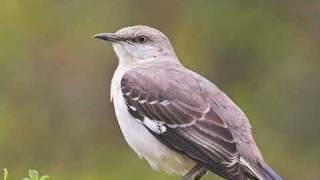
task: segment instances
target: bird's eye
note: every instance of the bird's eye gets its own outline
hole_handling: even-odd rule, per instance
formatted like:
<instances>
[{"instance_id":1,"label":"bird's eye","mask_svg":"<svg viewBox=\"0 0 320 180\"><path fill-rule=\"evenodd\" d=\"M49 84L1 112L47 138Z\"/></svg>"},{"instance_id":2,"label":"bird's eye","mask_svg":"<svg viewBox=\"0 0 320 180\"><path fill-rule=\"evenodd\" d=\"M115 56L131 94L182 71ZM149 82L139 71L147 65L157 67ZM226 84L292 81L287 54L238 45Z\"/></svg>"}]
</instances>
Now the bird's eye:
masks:
<instances>
[{"instance_id":1,"label":"bird's eye","mask_svg":"<svg viewBox=\"0 0 320 180\"><path fill-rule=\"evenodd\" d=\"M132 39L132 42L137 43L143 44L148 42L149 40L150 39L146 36L137 36L139 37L134 37L136 38Z\"/></svg>"}]
</instances>

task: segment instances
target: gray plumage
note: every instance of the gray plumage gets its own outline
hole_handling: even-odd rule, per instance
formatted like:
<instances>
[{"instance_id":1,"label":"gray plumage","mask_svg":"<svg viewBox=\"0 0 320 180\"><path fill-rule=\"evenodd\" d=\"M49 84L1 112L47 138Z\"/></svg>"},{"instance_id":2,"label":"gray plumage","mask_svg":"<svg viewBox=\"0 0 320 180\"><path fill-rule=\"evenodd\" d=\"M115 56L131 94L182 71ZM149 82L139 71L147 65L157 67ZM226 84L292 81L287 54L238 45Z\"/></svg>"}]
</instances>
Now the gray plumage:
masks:
<instances>
[{"instance_id":1,"label":"gray plumage","mask_svg":"<svg viewBox=\"0 0 320 180\"><path fill-rule=\"evenodd\" d=\"M259 150L256 145L251 134L251 127L247 118L240 108L226 95L212 83L198 74L186 68L179 62L169 41L165 35L159 31L145 26L135 26L122 29L114 34L97 34L97 38L112 41L119 60L119 66L114 78L112 91L119 91L119 98L123 100L129 114L163 145L184 157L189 158L197 164L227 179L233 180L248 179L267 179L276 180L281 179L264 161ZM137 42L141 37L149 39L145 42ZM132 144L133 149L139 154L138 150ZM130 146L131 141L125 136ZM139 138L139 132L135 135Z\"/></svg>"}]
</instances>

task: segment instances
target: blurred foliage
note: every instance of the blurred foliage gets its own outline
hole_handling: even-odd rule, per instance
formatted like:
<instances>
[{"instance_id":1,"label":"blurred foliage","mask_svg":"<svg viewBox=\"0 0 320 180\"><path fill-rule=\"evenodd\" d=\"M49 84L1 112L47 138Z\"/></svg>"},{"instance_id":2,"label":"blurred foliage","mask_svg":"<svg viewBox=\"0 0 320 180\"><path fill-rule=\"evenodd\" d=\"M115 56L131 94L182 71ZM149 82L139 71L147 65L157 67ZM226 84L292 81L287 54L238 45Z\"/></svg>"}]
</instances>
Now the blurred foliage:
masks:
<instances>
[{"instance_id":1,"label":"blurred foliage","mask_svg":"<svg viewBox=\"0 0 320 180\"><path fill-rule=\"evenodd\" d=\"M3 180L8 180L8 172L6 168L4 168L3 171L4 171Z\"/></svg>"},{"instance_id":2,"label":"blurred foliage","mask_svg":"<svg viewBox=\"0 0 320 180\"><path fill-rule=\"evenodd\" d=\"M38 171L34 170L29 170L28 174L29 176L25 178L21 179L24 180L49 180L49 176L45 175L46 176L40 176Z\"/></svg>"},{"instance_id":3,"label":"blurred foliage","mask_svg":"<svg viewBox=\"0 0 320 180\"><path fill-rule=\"evenodd\" d=\"M49 180L49 176L45 175L46 176L40 176L38 171L34 170L29 170L28 175L28 177L21 179L24 180ZM9 180L8 170L5 167L4 172L3 180Z\"/></svg>"},{"instance_id":4,"label":"blurred foliage","mask_svg":"<svg viewBox=\"0 0 320 180\"><path fill-rule=\"evenodd\" d=\"M81 180L106 179L140 179L150 180L179 179L175 177L169 177L164 173L151 170L145 161L138 160L137 156L127 146L123 139L114 116L112 105L109 101L109 86L111 77L117 63L110 44L92 39L92 35L99 32L111 32L128 25L143 24L155 27L166 33L171 40L181 61L188 67L202 74L215 83L237 102L246 113L252 123L254 136L266 159L285 179L318 179L320 175L320 120L319 102L320 74L320 2L315 0L303 1L294 0L274 1L257 0L235 1L210 0L192 1L166 0L162 1L130 0L113 1L109 0L86 1L82 0L55 1L43 0L2 0L0 10L0 167L8 167L13 173L10 179L19 179L27 169L32 168L49 173L53 179L77 179ZM204 179L216 179L213 174Z\"/></svg>"}]
</instances>

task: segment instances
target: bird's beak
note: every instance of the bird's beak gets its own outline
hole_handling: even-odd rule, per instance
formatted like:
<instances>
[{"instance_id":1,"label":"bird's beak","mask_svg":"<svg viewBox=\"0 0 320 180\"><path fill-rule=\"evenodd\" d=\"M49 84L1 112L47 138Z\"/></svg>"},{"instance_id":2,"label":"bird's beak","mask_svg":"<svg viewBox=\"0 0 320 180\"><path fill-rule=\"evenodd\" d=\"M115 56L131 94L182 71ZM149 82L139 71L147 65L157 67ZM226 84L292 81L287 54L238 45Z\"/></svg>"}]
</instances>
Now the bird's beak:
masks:
<instances>
[{"instance_id":1,"label":"bird's beak","mask_svg":"<svg viewBox=\"0 0 320 180\"><path fill-rule=\"evenodd\" d=\"M118 42L122 39L119 37L114 33L98 33L100 34L96 34L92 37L99 39L112 42Z\"/></svg>"}]
</instances>

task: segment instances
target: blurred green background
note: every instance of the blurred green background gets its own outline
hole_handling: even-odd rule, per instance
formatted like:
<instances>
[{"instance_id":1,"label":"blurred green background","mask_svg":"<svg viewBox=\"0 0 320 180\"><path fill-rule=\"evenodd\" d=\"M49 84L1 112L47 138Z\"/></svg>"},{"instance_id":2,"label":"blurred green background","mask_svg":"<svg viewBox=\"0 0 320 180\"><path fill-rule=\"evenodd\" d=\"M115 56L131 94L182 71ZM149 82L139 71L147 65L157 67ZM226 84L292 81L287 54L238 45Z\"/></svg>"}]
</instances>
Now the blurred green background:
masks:
<instances>
[{"instance_id":1,"label":"blurred green background","mask_svg":"<svg viewBox=\"0 0 320 180\"><path fill-rule=\"evenodd\" d=\"M319 106L320 70L320 1L285 1L267 0L245 1L190 1L168 0L163 1L133 0L110 1L106 0L87 1L83 0L27 0L1 0L0 7L0 168L8 168L12 180L19 179L25 175L28 169L33 168L58 180L92 180L96 179L119 180L175 180L179 177L169 177L164 173L151 170L145 161L141 161L126 144L119 130L109 98L110 81L117 64L116 58L110 44L92 38L93 34L100 32L112 32L129 25L144 24L158 28L169 36L181 61L188 67L202 74L220 87L244 110L251 121L255 138L267 162L286 179L320 179L320 110ZM205 180L220 179L211 174Z\"/></svg>"}]
</instances>

